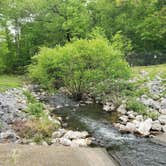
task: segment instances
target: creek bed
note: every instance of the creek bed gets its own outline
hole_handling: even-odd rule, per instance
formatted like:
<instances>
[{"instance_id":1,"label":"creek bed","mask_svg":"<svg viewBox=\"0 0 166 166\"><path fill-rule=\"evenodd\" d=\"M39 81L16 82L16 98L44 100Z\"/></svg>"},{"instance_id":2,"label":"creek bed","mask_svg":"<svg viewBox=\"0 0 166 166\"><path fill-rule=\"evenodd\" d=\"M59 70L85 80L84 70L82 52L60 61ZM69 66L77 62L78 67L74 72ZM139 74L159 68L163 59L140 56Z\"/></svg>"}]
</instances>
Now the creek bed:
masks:
<instances>
[{"instance_id":1,"label":"creek bed","mask_svg":"<svg viewBox=\"0 0 166 166\"><path fill-rule=\"evenodd\" d=\"M54 110L54 114L58 115L62 117L64 122L68 124L67 128L69 129L82 131L87 130L95 139L92 146L100 146L105 147L110 155L122 166L166 166L166 145L163 145L152 142L150 138L143 138L137 137L131 134L123 134L114 128L112 124L117 121L118 117L116 112L109 113L102 111L102 106L94 104L78 107L70 106Z\"/></svg>"}]
</instances>

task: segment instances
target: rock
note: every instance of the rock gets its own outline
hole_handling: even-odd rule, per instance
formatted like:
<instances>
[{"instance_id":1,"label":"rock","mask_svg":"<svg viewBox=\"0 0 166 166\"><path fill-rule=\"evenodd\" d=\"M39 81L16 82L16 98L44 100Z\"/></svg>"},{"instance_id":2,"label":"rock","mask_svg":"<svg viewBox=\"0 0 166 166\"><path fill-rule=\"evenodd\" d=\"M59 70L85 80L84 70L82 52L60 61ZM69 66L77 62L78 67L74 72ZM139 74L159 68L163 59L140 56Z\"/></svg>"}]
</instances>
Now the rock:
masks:
<instances>
[{"instance_id":1,"label":"rock","mask_svg":"<svg viewBox=\"0 0 166 166\"><path fill-rule=\"evenodd\" d=\"M166 115L161 115L158 117L158 121L159 120L161 124L166 124Z\"/></svg>"},{"instance_id":2,"label":"rock","mask_svg":"<svg viewBox=\"0 0 166 166\"><path fill-rule=\"evenodd\" d=\"M64 138L60 138L59 141L60 144L67 146L71 146L72 142L70 139Z\"/></svg>"},{"instance_id":3,"label":"rock","mask_svg":"<svg viewBox=\"0 0 166 166\"><path fill-rule=\"evenodd\" d=\"M43 141L42 144L44 146L48 146L47 142L45 141Z\"/></svg>"},{"instance_id":4,"label":"rock","mask_svg":"<svg viewBox=\"0 0 166 166\"><path fill-rule=\"evenodd\" d=\"M159 112L164 115L166 115L166 109L160 109Z\"/></svg>"},{"instance_id":5,"label":"rock","mask_svg":"<svg viewBox=\"0 0 166 166\"><path fill-rule=\"evenodd\" d=\"M127 114L129 119L134 119L135 117L134 112L133 111L129 111L125 114Z\"/></svg>"},{"instance_id":6,"label":"rock","mask_svg":"<svg viewBox=\"0 0 166 166\"><path fill-rule=\"evenodd\" d=\"M91 140L88 138L86 139L79 139L73 140L71 146L87 146L91 144Z\"/></svg>"},{"instance_id":7,"label":"rock","mask_svg":"<svg viewBox=\"0 0 166 166\"><path fill-rule=\"evenodd\" d=\"M69 131L62 137L69 139L76 139L85 138L89 135L88 132L84 131L83 132L73 131L69 130L71 131Z\"/></svg>"},{"instance_id":8,"label":"rock","mask_svg":"<svg viewBox=\"0 0 166 166\"><path fill-rule=\"evenodd\" d=\"M147 97L148 96L144 95L142 97L141 95L140 101L145 105L153 108L159 110L160 108L160 102L159 102Z\"/></svg>"},{"instance_id":9,"label":"rock","mask_svg":"<svg viewBox=\"0 0 166 166\"><path fill-rule=\"evenodd\" d=\"M136 125L133 123L129 122L125 125L127 126L120 126L120 131L133 133L134 132L136 131Z\"/></svg>"},{"instance_id":10,"label":"rock","mask_svg":"<svg viewBox=\"0 0 166 166\"><path fill-rule=\"evenodd\" d=\"M52 133L52 137L53 139L62 137L67 131L64 129L59 129L59 130Z\"/></svg>"},{"instance_id":11,"label":"rock","mask_svg":"<svg viewBox=\"0 0 166 166\"><path fill-rule=\"evenodd\" d=\"M120 117L119 116L119 120L121 120L123 124L126 124L128 120L128 116L124 115Z\"/></svg>"},{"instance_id":12,"label":"rock","mask_svg":"<svg viewBox=\"0 0 166 166\"><path fill-rule=\"evenodd\" d=\"M0 139L4 140L8 140L14 142L17 140L18 136L13 132L9 130L8 131L0 133Z\"/></svg>"},{"instance_id":13,"label":"rock","mask_svg":"<svg viewBox=\"0 0 166 166\"><path fill-rule=\"evenodd\" d=\"M134 123L137 129L139 128L141 121L139 121L135 119L131 122Z\"/></svg>"},{"instance_id":14,"label":"rock","mask_svg":"<svg viewBox=\"0 0 166 166\"><path fill-rule=\"evenodd\" d=\"M120 105L117 109L117 112L122 113L120 114L125 114L127 112L124 105Z\"/></svg>"},{"instance_id":15,"label":"rock","mask_svg":"<svg viewBox=\"0 0 166 166\"><path fill-rule=\"evenodd\" d=\"M162 131L165 132L166 132L166 125L162 126Z\"/></svg>"},{"instance_id":16,"label":"rock","mask_svg":"<svg viewBox=\"0 0 166 166\"><path fill-rule=\"evenodd\" d=\"M157 131L161 131L162 127L159 120L156 120L152 122L152 128L150 129Z\"/></svg>"},{"instance_id":17,"label":"rock","mask_svg":"<svg viewBox=\"0 0 166 166\"><path fill-rule=\"evenodd\" d=\"M138 129L137 128L137 132L143 136L148 136L150 134L150 130L152 126L152 119L150 118L146 119L145 121L141 122Z\"/></svg>"},{"instance_id":18,"label":"rock","mask_svg":"<svg viewBox=\"0 0 166 166\"><path fill-rule=\"evenodd\" d=\"M136 120L140 122L144 120L142 115L137 115L135 118Z\"/></svg>"},{"instance_id":19,"label":"rock","mask_svg":"<svg viewBox=\"0 0 166 166\"><path fill-rule=\"evenodd\" d=\"M161 102L161 109L162 109L166 110L166 98L163 98Z\"/></svg>"},{"instance_id":20,"label":"rock","mask_svg":"<svg viewBox=\"0 0 166 166\"><path fill-rule=\"evenodd\" d=\"M103 110L106 111L114 111L116 107L115 106L112 102L108 102L103 106Z\"/></svg>"}]
</instances>

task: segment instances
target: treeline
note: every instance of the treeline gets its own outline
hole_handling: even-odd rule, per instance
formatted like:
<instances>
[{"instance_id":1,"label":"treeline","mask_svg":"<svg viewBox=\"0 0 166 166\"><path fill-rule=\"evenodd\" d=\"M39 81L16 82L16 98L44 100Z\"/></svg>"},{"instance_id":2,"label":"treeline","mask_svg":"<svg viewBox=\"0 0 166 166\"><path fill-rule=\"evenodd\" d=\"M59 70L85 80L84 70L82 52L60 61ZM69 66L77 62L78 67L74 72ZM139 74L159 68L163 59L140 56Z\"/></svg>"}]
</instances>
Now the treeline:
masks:
<instances>
[{"instance_id":1,"label":"treeline","mask_svg":"<svg viewBox=\"0 0 166 166\"><path fill-rule=\"evenodd\" d=\"M112 42L116 43L120 40L119 44L123 43L122 47L125 52L125 56L131 65L146 65L166 62L166 1L162 0L30 0L7 0L3 1L1 0L0 3L0 72L21 72L31 63L31 57L38 53L40 48L44 46L51 48L61 45L62 46L69 42L75 41L79 39L90 39L97 38L101 36Z\"/></svg>"}]
</instances>

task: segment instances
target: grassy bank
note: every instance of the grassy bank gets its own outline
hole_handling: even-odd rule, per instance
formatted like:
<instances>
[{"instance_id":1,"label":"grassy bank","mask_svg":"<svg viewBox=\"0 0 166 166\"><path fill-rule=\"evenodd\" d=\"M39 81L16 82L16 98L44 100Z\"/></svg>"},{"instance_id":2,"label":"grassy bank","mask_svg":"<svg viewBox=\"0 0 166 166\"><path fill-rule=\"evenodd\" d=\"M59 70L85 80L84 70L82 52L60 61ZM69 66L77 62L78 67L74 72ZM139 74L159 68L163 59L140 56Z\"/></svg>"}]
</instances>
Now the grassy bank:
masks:
<instances>
[{"instance_id":1,"label":"grassy bank","mask_svg":"<svg viewBox=\"0 0 166 166\"><path fill-rule=\"evenodd\" d=\"M22 83L23 82L22 77L13 75L0 75L0 92L2 92L10 88L16 88L21 87Z\"/></svg>"},{"instance_id":2,"label":"grassy bank","mask_svg":"<svg viewBox=\"0 0 166 166\"><path fill-rule=\"evenodd\" d=\"M163 78L166 78L166 64L161 64L163 65L158 65L144 66L133 67L132 70L133 70L133 74L134 76L138 75L141 71L145 71L148 72L150 77L152 78L159 74L161 74L159 75Z\"/></svg>"}]
</instances>

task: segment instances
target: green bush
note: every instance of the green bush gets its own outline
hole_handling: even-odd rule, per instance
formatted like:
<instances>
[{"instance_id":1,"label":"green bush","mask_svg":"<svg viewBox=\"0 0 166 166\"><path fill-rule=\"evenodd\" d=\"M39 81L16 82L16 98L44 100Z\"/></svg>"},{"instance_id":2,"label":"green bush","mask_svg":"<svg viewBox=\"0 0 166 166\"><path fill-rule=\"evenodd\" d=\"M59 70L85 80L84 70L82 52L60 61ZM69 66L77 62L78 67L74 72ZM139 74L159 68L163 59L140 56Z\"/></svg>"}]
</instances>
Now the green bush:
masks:
<instances>
[{"instance_id":1,"label":"green bush","mask_svg":"<svg viewBox=\"0 0 166 166\"><path fill-rule=\"evenodd\" d=\"M146 106L142 103L138 101L134 98L132 98L128 99L128 101L126 107L128 110L133 110L135 112L140 113L144 115L146 115Z\"/></svg>"},{"instance_id":2,"label":"green bush","mask_svg":"<svg viewBox=\"0 0 166 166\"><path fill-rule=\"evenodd\" d=\"M124 56L123 52L116 49L109 44L107 40L100 38L101 39L85 40L79 40L72 43L69 43L62 47L58 46L53 49L46 48L42 48L39 54L33 57L32 60L33 64L29 66L30 77L34 80L38 81L42 85L47 88L51 87L54 88L59 88L60 86L64 86L68 88L72 95L78 98L85 92L90 90L90 87L94 86L98 83L106 79L111 79L113 80L119 78L128 78L130 73L130 69L127 62L124 60Z\"/></svg>"},{"instance_id":3,"label":"green bush","mask_svg":"<svg viewBox=\"0 0 166 166\"><path fill-rule=\"evenodd\" d=\"M31 103L29 104L27 109L25 111L31 115L33 115L33 116L38 118L44 116L44 107L42 103L37 102L35 103Z\"/></svg>"}]
</instances>

